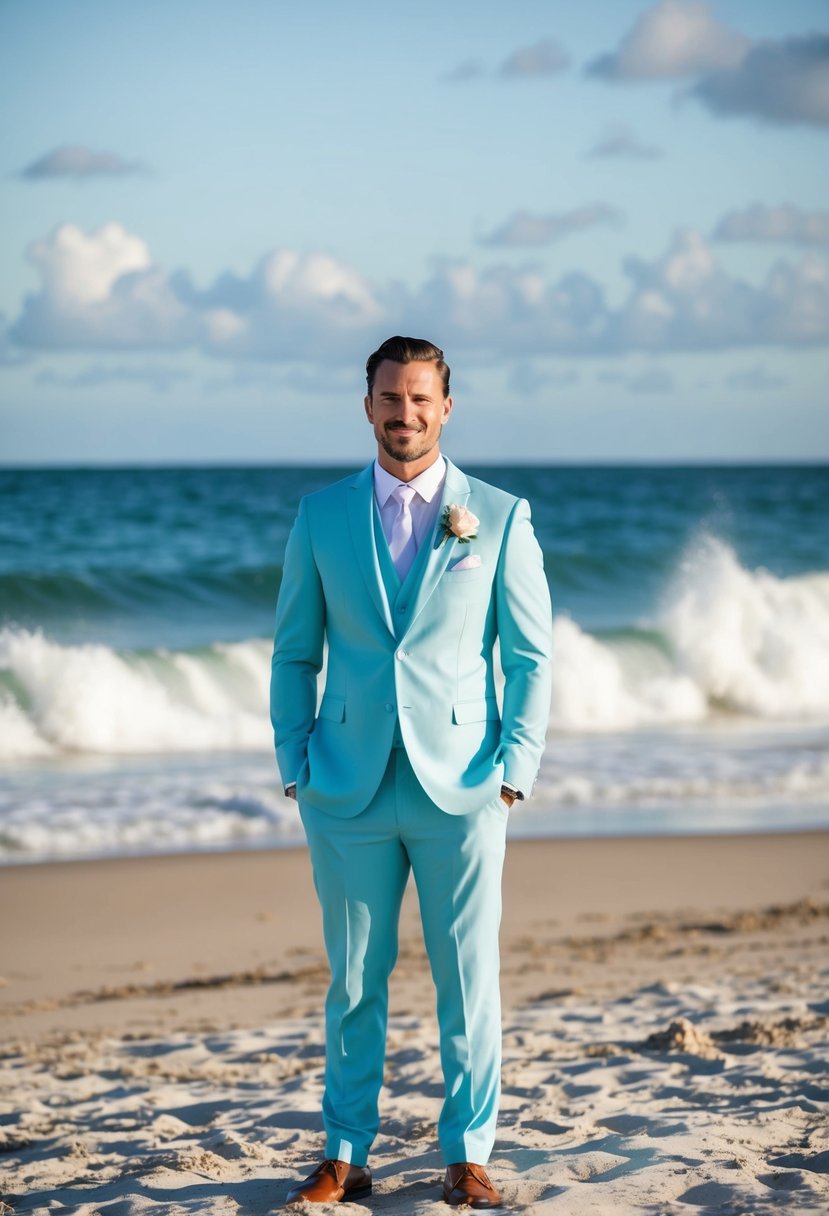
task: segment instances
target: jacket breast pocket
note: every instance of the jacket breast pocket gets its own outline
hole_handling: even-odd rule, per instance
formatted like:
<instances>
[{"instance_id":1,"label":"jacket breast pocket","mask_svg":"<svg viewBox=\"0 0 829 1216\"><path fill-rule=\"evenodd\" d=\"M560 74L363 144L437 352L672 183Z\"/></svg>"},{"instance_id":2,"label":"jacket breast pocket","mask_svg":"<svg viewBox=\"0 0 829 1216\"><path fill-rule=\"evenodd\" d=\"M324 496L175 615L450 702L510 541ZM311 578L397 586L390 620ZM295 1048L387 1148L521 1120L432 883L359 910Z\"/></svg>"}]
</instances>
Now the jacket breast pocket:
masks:
<instances>
[{"instance_id":1,"label":"jacket breast pocket","mask_svg":"<svg viewBox=\"0 0 829 1216\"><path fill-rule=\"evenodd\" d=\"M325 694L320 704L317 717L324 720L334 722L343 722L345 717L345 699Z\"/></svg>"},{"instance_id":2,"label":"jacket breast pocket","mask_svg":"<svg viewBox=\"0 0 829 1216\"><path fill-rule=\"evenodd\" d=\"M447 571L445 577L449 584L454 584L478 580L485 580L492 575L487 566L481 566L465 569Z\"/></svg>"}]
</instances>

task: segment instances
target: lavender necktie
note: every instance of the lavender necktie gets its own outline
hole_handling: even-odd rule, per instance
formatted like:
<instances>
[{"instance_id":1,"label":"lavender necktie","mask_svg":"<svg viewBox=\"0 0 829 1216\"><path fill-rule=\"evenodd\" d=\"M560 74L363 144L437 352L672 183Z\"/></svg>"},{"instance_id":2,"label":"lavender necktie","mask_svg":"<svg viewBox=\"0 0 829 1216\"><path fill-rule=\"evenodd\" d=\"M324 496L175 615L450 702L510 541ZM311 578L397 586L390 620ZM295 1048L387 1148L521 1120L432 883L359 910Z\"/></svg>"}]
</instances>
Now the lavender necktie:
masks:
<instances>
[{"instance_id":1,"label":"lavender necktie","mask_svg":"<svg viewBox=\"0 0 829 1216\"><path fill-rule=\"evenodd\" d=\"M415 557L417 546L413 530L413 520L411 512L411 502L416 492L414 488L400 484L393 492L391 496L398 506L392 524L389 548L392 559L401 581L405 579Z\"/></svg>"}]
</instances>

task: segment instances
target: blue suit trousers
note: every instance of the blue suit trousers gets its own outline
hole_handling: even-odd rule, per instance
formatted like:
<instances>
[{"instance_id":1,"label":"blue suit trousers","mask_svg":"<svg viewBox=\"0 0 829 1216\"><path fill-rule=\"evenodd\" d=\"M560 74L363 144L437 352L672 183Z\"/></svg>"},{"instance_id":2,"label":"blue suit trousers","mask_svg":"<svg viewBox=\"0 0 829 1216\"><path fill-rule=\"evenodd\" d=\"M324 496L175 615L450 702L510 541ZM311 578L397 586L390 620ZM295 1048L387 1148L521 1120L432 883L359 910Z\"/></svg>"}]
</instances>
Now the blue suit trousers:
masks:
<instances>
[{"instance_id":1,"label":"blue suit trousers","mask_svg":"<svg viewBox=\"0 0 829 1216\"><path fill-rule=\"evenodd\" d=\"M445 1096L438 1123L439 1142L446 1162L473 1161L485 1165L493 1147L500 1091L501 1037L498 936L501 912L501 885L508 811L500 797L467 815L447 814L429 799L416 777L403 747L394 747L377 793L367 808L355 817L342 819L299 802L323 917L324 938L332 977L326 1000L326 1063L323 1108L327 1156L364 1166L379 1125L378 1100L383 1080L388 1004L388 979L397 958L399 912L410 869L416 882L425 943L436 991Z\"/></svg>"}]
</instances>

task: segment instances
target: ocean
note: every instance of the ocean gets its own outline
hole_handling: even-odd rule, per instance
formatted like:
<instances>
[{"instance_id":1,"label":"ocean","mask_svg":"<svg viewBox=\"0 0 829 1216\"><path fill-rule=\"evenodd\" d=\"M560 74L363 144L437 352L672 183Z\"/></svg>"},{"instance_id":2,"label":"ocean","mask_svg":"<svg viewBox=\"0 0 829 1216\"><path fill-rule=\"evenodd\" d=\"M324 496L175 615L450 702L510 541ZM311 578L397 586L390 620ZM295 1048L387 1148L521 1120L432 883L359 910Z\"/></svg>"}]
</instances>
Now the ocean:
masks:
<instances>
[{"instance_id":1,"label":"ocean","mask_svg":"<svg viewBox=\"0 0 829 1216\"><path fill-rule=\"evenodd\" d=\"M280 794L267 711L272 622L284 546L301 495L352 471L326 467L162 468L0 470L0 863L192 850L286 846L303 843L296 806ZM468 467L468 471L530 500L554 604L554 692L547 747L534 797L510 812L510 832L516 836L778 831L829 825L829 469L825 467Z\"/></svg>"}]
</instances>

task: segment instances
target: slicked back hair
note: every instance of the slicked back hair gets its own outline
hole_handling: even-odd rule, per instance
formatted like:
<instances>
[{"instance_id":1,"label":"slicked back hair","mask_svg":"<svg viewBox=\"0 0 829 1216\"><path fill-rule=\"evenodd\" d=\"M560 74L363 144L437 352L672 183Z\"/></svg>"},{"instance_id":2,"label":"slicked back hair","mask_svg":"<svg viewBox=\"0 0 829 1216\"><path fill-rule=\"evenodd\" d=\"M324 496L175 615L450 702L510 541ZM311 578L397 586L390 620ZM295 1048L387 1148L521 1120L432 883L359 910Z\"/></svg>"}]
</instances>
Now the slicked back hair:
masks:
<instances>
[{"instance_id":1,"label":"slicked back hair","mask_svg":"<svg viewBox=\"0 0 829 1216\"><path fill-rule=\"evenodd\" d=\"M382 362L387 360L402 364L406 364L414 361L435 362L443 383L443 396L448 397L450 386L450 369L444 360L443 350L427 340L397 335L386 340L368 359L366 365L367 390L368 396L372 397L373 385L377 369Z\"/></svg>"}]
</instances>

